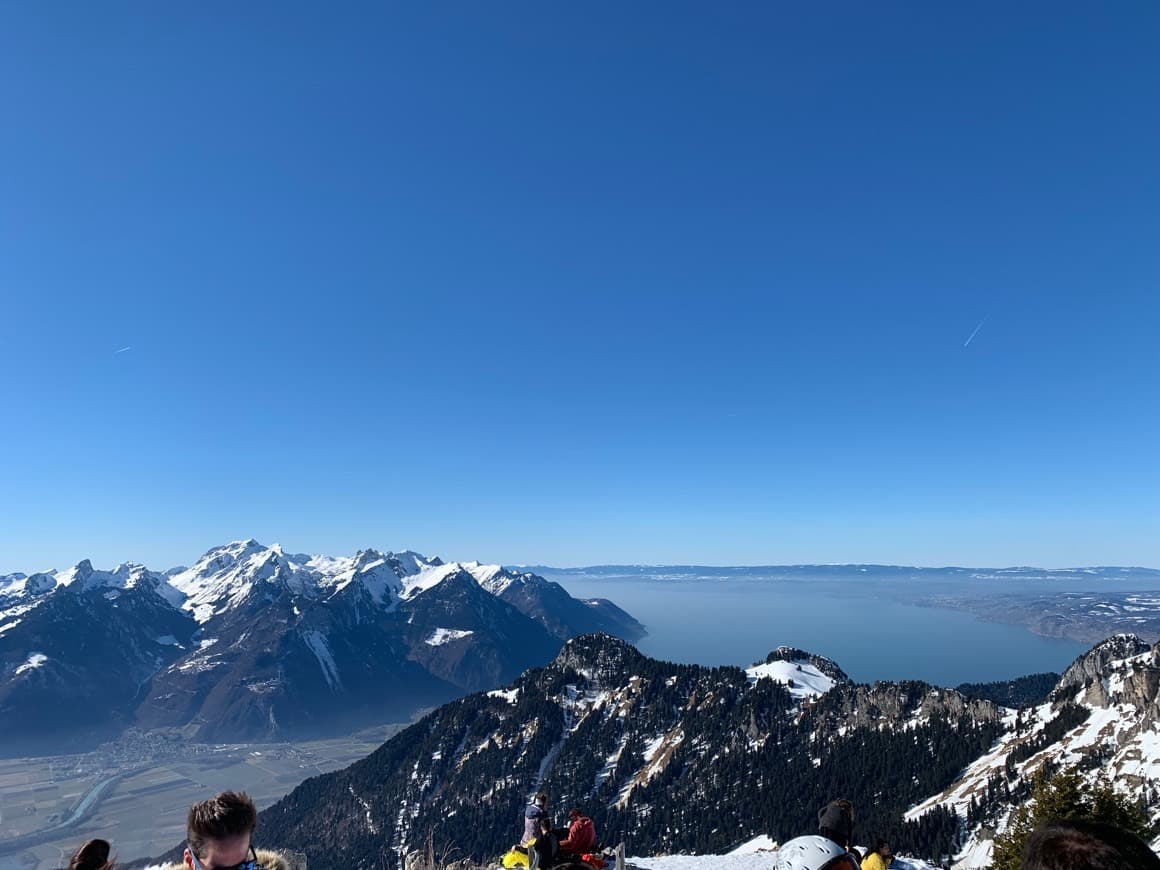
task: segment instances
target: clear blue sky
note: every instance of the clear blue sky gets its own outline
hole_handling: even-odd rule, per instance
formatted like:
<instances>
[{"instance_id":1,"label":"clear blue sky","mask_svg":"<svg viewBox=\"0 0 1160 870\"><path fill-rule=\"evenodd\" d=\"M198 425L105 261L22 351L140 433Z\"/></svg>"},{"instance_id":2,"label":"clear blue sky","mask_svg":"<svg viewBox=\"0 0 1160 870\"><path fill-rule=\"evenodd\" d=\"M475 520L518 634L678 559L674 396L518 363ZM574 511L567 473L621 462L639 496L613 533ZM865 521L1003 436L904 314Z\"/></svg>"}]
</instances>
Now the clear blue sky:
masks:
<instances>
[{"instance_id":1,"label":"clear blue sky","mask_svg":"<svg viewBox=\"0 0 1160 870\"><path fill-rule=\"evenodd\" d=\"M0 572L132 559L165 568L239 536L334 554L372 545L512 563L873 561L915 564L1160 564L1160 4L1128 3L293 3L6 3L0 27Z\"/></svg>"}]
</instances>

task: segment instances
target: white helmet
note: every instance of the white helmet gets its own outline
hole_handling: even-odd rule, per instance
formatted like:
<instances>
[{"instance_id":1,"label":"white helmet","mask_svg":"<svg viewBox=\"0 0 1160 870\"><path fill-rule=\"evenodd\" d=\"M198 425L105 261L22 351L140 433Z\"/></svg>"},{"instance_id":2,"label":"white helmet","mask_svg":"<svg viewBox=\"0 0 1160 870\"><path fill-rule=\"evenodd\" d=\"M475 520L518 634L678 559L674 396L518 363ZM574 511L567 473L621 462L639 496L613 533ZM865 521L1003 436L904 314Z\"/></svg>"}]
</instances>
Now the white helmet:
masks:
<instances>
[{"instance_id":1,"label":"white helmet","mask_svg":"<svg viewBox=\"0 0 1160 870\"><path fill-rule=\"evenodd\" d=\"M853 856L829 838L817 834L795 838L785 843L778 849L775 869L780 870L860 870L859 862Z\"/></svg>"}]
</instances>

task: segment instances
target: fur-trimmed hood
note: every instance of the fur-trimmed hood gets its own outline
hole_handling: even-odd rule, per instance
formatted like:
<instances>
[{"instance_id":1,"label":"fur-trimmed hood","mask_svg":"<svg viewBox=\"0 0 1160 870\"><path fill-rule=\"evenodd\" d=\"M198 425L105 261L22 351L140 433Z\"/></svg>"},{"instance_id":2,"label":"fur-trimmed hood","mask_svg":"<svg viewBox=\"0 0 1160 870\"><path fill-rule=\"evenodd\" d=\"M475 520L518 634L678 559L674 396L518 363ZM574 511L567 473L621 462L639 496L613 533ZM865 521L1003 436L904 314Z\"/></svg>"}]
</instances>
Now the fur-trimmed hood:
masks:
<instances>
[{"instance_id":1,"label":"fur-trimmed hood","mask_svg":"<svg viewBox=\"0 0 1160 870\"><path fill-rule=\"evenodd\" d=\"M264 870L307 870L306 857L300 854L281 852L263 849L256 849L257 860ZM185 870L184 864L179 862L162 865L152 865L144 870Z\"/></svg>"}]
</instances>

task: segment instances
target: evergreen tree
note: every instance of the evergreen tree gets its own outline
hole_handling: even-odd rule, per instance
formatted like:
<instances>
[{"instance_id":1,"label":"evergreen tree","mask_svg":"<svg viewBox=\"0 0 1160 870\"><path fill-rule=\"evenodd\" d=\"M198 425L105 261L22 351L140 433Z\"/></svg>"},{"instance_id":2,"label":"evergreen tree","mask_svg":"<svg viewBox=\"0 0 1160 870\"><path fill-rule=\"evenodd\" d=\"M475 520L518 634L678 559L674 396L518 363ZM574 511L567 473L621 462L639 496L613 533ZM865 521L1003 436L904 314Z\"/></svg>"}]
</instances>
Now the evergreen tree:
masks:
<instances>
[{"instance_id":1,"label":"evergreen tree","mask_svg":"<svg viewBox=\"0 0 1160 870\"><path fill-rule=\"evenodd\" d=\"M1131 798L1116 792L1111 782L1087 786L1078 770L1072 769L1057 772L1053 775L1040 772L1032 786L1031 803L1025 804L1015 812L1006 831L995 839L992 870L1019 870L1025 840L1035 828L1051 819L1089 819L1115 825L1148 840L1152 837L1146 814Z\"/></svg>"}]
</instances>

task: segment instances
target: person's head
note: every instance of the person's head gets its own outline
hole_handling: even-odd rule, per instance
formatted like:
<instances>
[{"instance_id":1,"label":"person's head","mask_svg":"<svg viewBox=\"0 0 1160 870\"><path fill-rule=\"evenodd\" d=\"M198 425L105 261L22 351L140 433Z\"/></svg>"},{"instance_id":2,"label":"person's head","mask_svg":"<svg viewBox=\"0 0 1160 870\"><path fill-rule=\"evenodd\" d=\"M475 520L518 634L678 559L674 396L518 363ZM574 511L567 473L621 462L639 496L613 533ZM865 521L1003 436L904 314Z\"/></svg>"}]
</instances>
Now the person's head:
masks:
<instances>
[{"instance_id":1,"label":"person's head","mask_svg":"<svg viewBox=\"0 0 1160 870\"><path fill-rule=\"evenodd\" d=\"M872 850L883 858L888 859L892 857L892 852L887 840L881 839L877 839Z\"/></svg>"},{"instance_id":2,"label":"person's head","mask_svg":"<svg viewBox=\"0 0 1160 870\"><path fill-rule=\"evenodd\" d=\"M113 863L109 860L111 848L108 841L101 839L92 839L83 844L72 858L69 864L69 870L110 870L114 867Z\"/></svg>"},{"instance_id":3,"label":"person's head","mask_svg":"<svg viewBox=\"0 0 1160 870\"><path fill-rule=\"evenodd\" d=\"M778 849L775 870L860 870L858 861L841 846L828 837L820 835L810 835L796 838L785 843Z\"/></svg>"},{"instance_id":4,"label":"person's head","mask_svg":"<svg viewBox=\"0 0 1160 870\"><path fill-rule=\"evenodd\" d=\"M552 825L550 819L546 817L540 819L539 826L542 833L549 833L552 829Z\"/></svg>"},{"instance_id":5,"label":"person's head","mask_svg":"<svg viewBox=\"0 0 1160 870\"><path fill-rule=\"evenodd\" d=\"M250 841L256 826L257 816L253 801L244 793L226 791L191 807L187 822L187 842L183 857L184 866L189 870L253 870L254 853Z\"/></svg>"},{"instance_id":6,"label":"person's head","mask_svg":"<svg viewBox=\"0 0 1160 870\"><path fill-rule=\"evenodd\" d=\"M568 817L570 821L575 821L582 817L582 811L577 807L573 807L569 809Z\"/></svg>"},{"instance_id":7,"label":"person's head","mask_svg":"<svg viewBox=\"0 0 1160 870\"><path fill-rule=\"evenodd\" d=\"M548 794L542 791L536 793L534 797L534 803L545 809L548 802Z\"/></svg>"},{"instance_id":8,"label":"person's head","mask_svg":"<svg viewBox=\"0 0 1160 870\"><path fill-rule=\"evenodd\" d=\"M1144 841L1128 832L1109 824L1088 820L1056 820L1049 821L1034 831L1027 839L1022 857L1021 870L1107 870L1112 867L1121 870L1157 870L1160 866L1160 860Z\"/></svg>"},{"instance_id":9,"label":"person's head","mask_svg":"<svg viewBox=\"0 0 1160 870\"><path fill-rule=\"evenodd\" d=\"M848 847L852 839L854 827L854 814L851 802L843 799L833 801L818 810L819 827L819 833L843 847Z\"/></svg>"}]
</instances>

